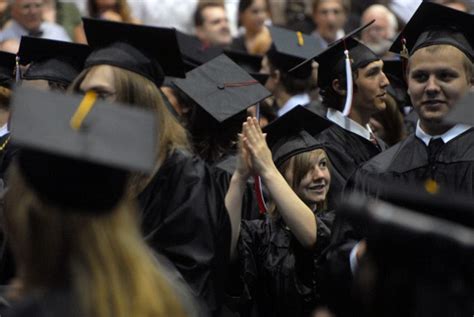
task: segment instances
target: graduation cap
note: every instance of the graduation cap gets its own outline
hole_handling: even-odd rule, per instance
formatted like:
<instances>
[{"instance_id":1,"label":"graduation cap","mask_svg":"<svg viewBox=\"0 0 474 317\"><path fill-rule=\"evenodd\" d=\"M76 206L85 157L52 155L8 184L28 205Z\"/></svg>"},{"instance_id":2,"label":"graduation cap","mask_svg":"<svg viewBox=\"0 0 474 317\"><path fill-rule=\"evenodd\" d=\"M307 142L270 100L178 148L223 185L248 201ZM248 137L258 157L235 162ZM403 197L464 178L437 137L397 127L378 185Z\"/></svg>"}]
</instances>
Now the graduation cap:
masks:
<instances>
[{"instance_id":1,"label":"graduation cap","mask_svg":"<svg viewBox=\"0 0 474 317\"><path fill-rule=\"evenodd\" d=\"M83 18L84 28L88 43L92 47L93 51L86 61L85 67L104 64L119 67L139 74L154 82L158 87L162 84L165 76L184 77L184 66L176 37L176 33L175 29L154 27L141 25L129 24L96 19Z\"/></svg>"},{"instance_id":2,"label":"graduation cap","mask_svg":"<svg viewBox=\"0 0 474 317\"><path fill-rule=\"evenodd\" d=\"M461 123L469 125L474 126L474 111L473 107L474 93L472 92L467 92L460 100L453 109L449 112L444 120L449 123Z\"/></svg>"},{"instance_id":3,"label":"graduation cap","mask_svg":"<svg viewBox=\"0 0 474 317\"><path fill-rule=\"evenodd\" d=\"M40 38L23 36L21 40L18 55L20 59L20 64L25 65L30 64L27 70L23 73L22 78L28 80L38 80L38 79L61 83L67 85L71 83L83 69L84 62L90 53L90 48L86 45Z\"/></svg>"},{"instance_id":4,"label":"graduation cap","mask_svg":"<svg viewBox=\"0 0 474 317\"><path fill-rule=\"evenodd\" d=\"M21 148L19 156L20 169L26 180L39 195L44 200L59 206L79 210L104 211L116 205L124 193L128 172L133 171L146 173L153 169L156 156L155 149L156 141L156 123L152 114L142 109L97 100L94 92L87 93L85 97L61 94L24 87L19 87L14 93L12 100L12 114L11 125L12 141Z\"/></svg>"},{"instance_id":5,"label":"graduation cap","mask_svg":"<svg viewBox=\"0 0 474 317\"><path fill-rule=\"evenodd\" d=\"M267 142L272 152L275 165L279 166L292 156L318 148L323 145L313 137L330 126L331 122L323 118L302 106L298 105L268 125L263 130L267 135Z\"/></svg>"},{"instance_id":6,"label":"graduation cap","mask_svg":"<svg viewBox=\"0 0 474 317\"><path fill-rule=\"evenodd\" d=\"M218 57L186 74L186 79L176 79L173 81L176 86L220 123L230 118L271 95L271 93L256 80L224 54Z\"/></svg>"},{"instance_id":7,"label":"graduation cap","mask_svg":"<svg viewBox=\"0 0 474 317\"><path fill-rule=\"evenodd\" d=\"M390 51L401 55L406 58L420 48L433 45L444 44L451 45L457 48L467 55L472 61L474 57L474 17L470 14L441 5L428 2L422 2L412 17L391 46Z\"/></svg>"},{"instance_id":8,"label":"graduation cap","mask_svg":"<svg viewBox=\"0 0 474 317\"><path fill-rule=\"evenodd\" d=\"M336 76L345 73L345 55L344 51L348 49L351 62L351 66L353 71L363 67L374 61L380 60L380 57L377 55L365 45L354 38L358 33L372 24L376 20L374 20L356 29L349 33L341 39L333 43L325 50L321 53L314 54L310 56L302 63L291 69L290 72L298 71L302 67L310 65L313 60L317 61L319 65L318 72L318 86L321 88L329 87Z\"/></svg>"},{"instance_id":9,"label":"graduation cap","mask_svg":"<svg viewBox=\"0 0 474 317\"><path fill-rule=\"evenodd\" d=\"M178 31L176 32L179 48L181 52L186 69L189 71L205 63L222 54L223 50L219 47L206 45L201 42L197 37L193 36Z\"/></svg>"},{"instance_id":10,"label":"graduation cap","mask_svg":"<svg viewBox=\"0 0 474 317\"><path fill-rule=\"evenodd\" d=\"M374 303L364 315L371 316L429 316L466 315L474 309L474 274L472 270L474 263L474 228L465 224L464 219L474 219L472 211L474 204L471 197L464 197L460 200L454 200L450 195L442 198L451 204L436 216L426 213L424 204L427 200L422 194L417 205L413 205L410 209L380 200L376 201L357 194L351 194L337 211L342 216L349 217L352 221L363 222L367 225L367 252L371 261L370 271L364 270L364 260L360 264L360 274L354 280L361 280L363 286L371 285L372 289L356 291L368 302ZM411 201L416 201L418 194L409 194ZM459 218L453 217L450 211L456 211ZM367 277L372 282L367 284L362 278ZM468 201L471 209L465 209ZM444 215L449 215L451 219L446 219ZM461 200L463 206L457 206ZM368 299L367 295L374 297Z\"/></svg>"},{"instance_id":11,"label":"graduation cap","mask_svg":"<svg viewBox=\"0 0 474 317\"><path fill-rule=\"evenodd\" d=\"M14 79L14 73L16 62L16 56L17 55L6 52L0 51L0 85L3 86L10 86Z\"/></svg>"},{"instance_id":12,"label":"graduation cap","mask_svg":"<svg viewBox=\"0 0 474 317\"><path fill-rule=\"evenodd\" d=\"M260 73L263 56L257 55L252 55L242 51L232 50L224 50L224 53L236 63L250 74L254 78L259 81L264 86L269 76L269 74Z\"/></svg>"},{"instance_id":13,"label":"graduation cap","mask_svg":"<svg viewBox=\"0 0 474 317\"><path fill-rule=\"evenodd\" d=\"M271 64L278 69L287 72L295 66L307 59L320 53L324 49L320 43L312 36L282 28L273 26L269 27L273 43L270 49L267 53L267 56ZM309 63L304 65L292 72L292 75L301 79L306 79L311 75L312 69L311 63Z\"/></svg>"}]
</instances>

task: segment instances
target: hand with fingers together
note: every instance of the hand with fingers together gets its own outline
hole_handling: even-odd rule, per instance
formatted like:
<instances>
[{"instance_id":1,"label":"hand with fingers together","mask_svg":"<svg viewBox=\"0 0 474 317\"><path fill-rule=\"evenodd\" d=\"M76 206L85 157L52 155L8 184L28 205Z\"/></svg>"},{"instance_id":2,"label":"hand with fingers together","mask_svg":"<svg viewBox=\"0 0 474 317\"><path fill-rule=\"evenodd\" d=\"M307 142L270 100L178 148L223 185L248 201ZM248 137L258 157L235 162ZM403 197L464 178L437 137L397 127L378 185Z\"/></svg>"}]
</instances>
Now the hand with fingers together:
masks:
<instances>
[{"instance_id":1,"label":"hand with fingers together","mask_svg":"<svg viewBox=\"0 0 474 317\"><path fill-rule=\"evenodd\" d=\"M243 136L244 146L247 150L250 158L250 161L253 171L261 176L265 179L270 173L277 171L277 169L274 163L272 158L272 154L266 142L266 135L262 131L260 127L256 118L251 118L249 117L243 125Z\"/></svg>"},{"instance_id":2,"label":"hand with fingers together","mask_svg":"<svg viewBox=\"0 0 474 317\"><path fill-rule=\"evenodd\" d=\"M244 135L241 133L239 133L238 138L238 152L236 168L235 173L242 179L248 179L249 176L254 173L252 168L252 164L251 164L249 151L247 147L245 146L244 141Z\"/></svg>"}]
</instances>

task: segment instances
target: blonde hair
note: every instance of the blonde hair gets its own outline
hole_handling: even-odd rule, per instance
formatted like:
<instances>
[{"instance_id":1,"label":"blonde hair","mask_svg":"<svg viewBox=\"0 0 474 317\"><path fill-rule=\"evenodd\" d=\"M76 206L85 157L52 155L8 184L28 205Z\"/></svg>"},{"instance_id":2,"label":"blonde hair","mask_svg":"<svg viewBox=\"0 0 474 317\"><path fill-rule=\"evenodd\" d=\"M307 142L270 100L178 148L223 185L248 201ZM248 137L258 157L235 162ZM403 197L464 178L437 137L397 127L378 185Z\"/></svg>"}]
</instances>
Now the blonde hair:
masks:
<instances>
[{"instance_id":1,"label":"blonde hair","mask_svg":"<svg viewBox=\"0 0 474 317\"><path fill-rule=\"evenodd\" d=\"M176 296L160 272L150 250L143 240L139 231L135 206L128 200L121 201L118 206L105 214L93 215L85 211L69 210L53 206L41 200L28 186L21 174L18 165L14 164L11 170L9 191L6 196L5 217L5 225L19 269L19 276L24 285L24 292L43 291L65 287L72 290L73 299L77 297L81 315L94 317L163 316L185 316Z\"/></svg>"},{"instance_id":2,"label":"blonde hair","mask_svg":"<svg viewBox=\"0 0 474 317\"><path fill-rule=\"evenodd\" d=\"M150 176L142 175L134 175L131 180L130 185L130 193L135 196L142 191L157 172L165 159L174 151L178 149L189 151L190 145L186 131L166 107L163 100L161 92L153 82L141 75L118 67L106 65L112 68L114 80L114 85L116 92L116 101L125 103L153 111L156 115L158 126L158 143L156 147L158 153L154 170ZM87 68L75 80L71 85L71 89L78 92L80 85L91 68Z\"/></svg>"}]
</instances>

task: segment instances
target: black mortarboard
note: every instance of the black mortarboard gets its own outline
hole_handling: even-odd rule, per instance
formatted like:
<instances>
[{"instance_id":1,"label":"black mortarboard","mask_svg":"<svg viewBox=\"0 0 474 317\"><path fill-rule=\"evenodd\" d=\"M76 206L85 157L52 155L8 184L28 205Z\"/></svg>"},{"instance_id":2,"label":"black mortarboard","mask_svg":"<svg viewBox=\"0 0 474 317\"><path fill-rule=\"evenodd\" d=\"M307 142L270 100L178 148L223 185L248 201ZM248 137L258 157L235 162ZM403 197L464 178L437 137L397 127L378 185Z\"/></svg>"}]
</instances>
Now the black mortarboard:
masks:
<instances>
[{"instance_id":1,"label":"black mortarboard","mask_svg":"<svg viewBox=\"0 0 474 317\"><path fill-rule=\"evenodd\" d=\"M16 56L17 55L6 52L0 51L0 85L3 86L10 86L14 79L14 73L16 62Z\"/></svg>"},{"instance_id":2,"label":"black mortarboard","mask_svg":"<svg viewBox=\"0 0 474 317\"><path fill-rule=\"evenodd\" d=\"M223 52L222 48L203 44L197 37L193 36L177 31L177 39L178 43L183 59L185 65L187 70L191 70L209 61L218 56Z\"/></svg>"},{"instance_id":3,"label":"black mortarboard","mask_svg":"<svg viewBox=\"0 0 474 317\"><path fill-rule=\"evenodd\" d=\"M260 72L263 56L247 54L246 52L233 50L224 50L224 53L236 63L250 74L254 78L259 81L264 86L269 76L268 74L264 74Z\"/></svg>"},{"instance_id":4,"label":"black mortarboard","mask_svg":"<svg viewBox=\"0 0 474 317\"><path fill-rule=\"evenodd\" d=\"M278 27L270 27L273 44L267 54L268 59L273 66L282 71L287 72L295 66L307 59L318 54L324 49L314 36L308 35ZM312 71L312 66L310 62L292 73L292 75L298 78L305 79L311 75Z\"/></svg>"},{"instance_id":5,"label":"black mortarboard","mask_svg":"<svg viewBox=\"0 0 474 317\"><path fill-rule=\"evenodd\" d=\"M148 172L153 169L155 160L156 123L153 115L143 109L98 101L92 91L84 97L60 94L20 86L14 93L12 103L13 110L11 123L12 141L21 147L19 158L20 169L28 182L41 198L56 205L73 209L88 209L92 212L109 209L116 205L123 195L129 171Z\"/></svg>"},{"instance_id":6,"label":"black mortarboard","mask_svg":"<svg viewBox=\"0 0 474 317\"><path fill-rule=\"evenodd\" d=\"M375 201L356 194L350 196L337 211L340 215L348 217L353 221L366 224L367 230L364 236L367 241L367 252L370 263L366 271L364 258L359 264L360 268L355 280L361 280L360 284L365 286L356 292L366 292L363 296L365 303L373 303L363 315L370 316L445 316L449 315L460 316L471 313L474 308L474 273L472 269L474 262L474 228L467 226L462 220L458 221L451 216L451 211L459 212L458 200L454 200L451 196L445 196L444 200L452 204L435 217L413 206L416 209L408 209L379 200ZM472 210L474 203L470 197L463 197L462 204L470 203L470 209L460 208L465 210L463 219L473 219ZM418 207L424 208L425 197L421 197ZM412 201L417 201L415 194L407 194L413 196ZM444 215L448 215L450 219L445 219Z\"/></svg>"},{"instance_id":7,"label":"black mortarboard","mask_svg":"<svg viewBox=\"0 0 474 317\"><path fill-rule=\"evenodd\" d=\"M451 45L459 49L463 52L472 60L474 59L474 17L470 14L441 5L428 2L422 2L412 17L394 42L390 50L407 58L414 53L417 49L428 46L440 44L446 44Z\"/></svg>"},{"instance_id":8,"label":"black mortarboard","mask_svg":"<svg viewBox=\"0 0 474 317\"><path fill-rule=\"evenodd\" d=\"M354 30L339 40L330 45L324 52L309 56L308 59L299 65L291 69L290 72L295 72L300 68L310 64L314 60L319 63L318 74L318 86L321 88L325 88L329 86L336 77L338 75L345 74L345 56L344 51L348 49L353 71L357 69L365 66L372 62L381 59L376 54L365 45L353 38L362 30L371 25L374 21L371 22Z\"/></svg>"},{"instance_id":9,"label":"black mortarboard","mask_svg":"<svg viewBox=\"0 0 474 317\"><path fill-rule=\"evenodd\" d=\"M446 116L445 121L451 123L461 123L470 125L474 127L474 110L473 106L474 94L473 92L469 92L464 96L463 96L459 102L455 106Z\"/></svg>"},{"instance_id":10,"label":"black mortarboard","mask_svg":"<svg viewBox=\"0 0 474 317\"><path fill-rule=\"evenodd\" d=\"M104 64L115 66L137 73L151 80L159 87L163 82L165 76L184 77L184 66L176 37L176 29L154 27L141 25L129 24L96 19L83 18L84 28L88 43L92 47L93 51L86 61L85 67Z\"/></svg>"},{"instance_id":11,"label":"black mortarboard","mask_svg":"<svg viewBox=\"0 0 474 317\"><path fill-rule=\"evenodd\" d=\"M267 133L266 140L272 152L274 161L277 167L291 157L300 153L306 152L323 146L322 144L313 137L328 127L332 124L327 120L300 105L298 105L264 128L264 132Z\"/></svg>"},{"instance_id":12,"label":"black mortarboard","mask_svg":"<svg viewBox=\"0 0 474 317\"><path fill-rule=\"evenodd\" d=\"M218 57L186 74L186 79L176 79L173 81L177 87L219 122L222 122L230 118L271 95L271 93L256 80L224 54Z\"/></svg>"},{"instance_id":13,"label":"black mortarboard","mask_svg":"<svg viewBox=\"0 0 474 317\"><path fill-rule=\"evenodd\" d=\"M28 80L36 80L41 79L68 85L73 81L82 70L86 59L90 53L90 48L86 45L34 37L29 37L23 36L21 40L18 55L20 59L20 64L25 65L30 64L27 70L23 73L22 78Z\"/></svg>"}]
</instances>

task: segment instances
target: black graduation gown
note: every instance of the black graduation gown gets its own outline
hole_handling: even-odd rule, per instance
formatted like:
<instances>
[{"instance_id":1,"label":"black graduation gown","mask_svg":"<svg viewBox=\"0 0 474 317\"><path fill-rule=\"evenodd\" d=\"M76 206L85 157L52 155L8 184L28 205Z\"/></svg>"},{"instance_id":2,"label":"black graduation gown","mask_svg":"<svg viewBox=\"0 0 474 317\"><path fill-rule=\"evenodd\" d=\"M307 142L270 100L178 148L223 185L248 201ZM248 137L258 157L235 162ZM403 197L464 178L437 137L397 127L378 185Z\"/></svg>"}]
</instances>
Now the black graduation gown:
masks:
<instances>
[{"instance_id":1,"label":"black graduation gown","mask_svg":"<svg viewBox=\"0 0 474 317\"><path fill-rule=\"evenodd\" d=\"M368 140L335 124L316 136L317 140L322 142L323 146L326 151L331 163L331 188L329 192L328 199L329 208L336 207L346 183L351 174L355 171L358 166L378 154L387 147L382 140L377 139L379 147Z\"/></svg>"},{"instance_id":2,"label":"black graduation gown","mask_svg":"<svg viewBox=\"0 0 474 317\"><path fill-rule=\"evenodd\" d=\"M236 169L237 159L236 155L232 154L225 157L224 159L212 166L212 170L216 180L223 192L227 193L230 183L232 175ZM261 219L262 215L260 214L254 188L254 182L253 178L249 178L248 182L247 182L242 204L242 219L248 220Z\"/></svg>"},{"instance_id":3,"label":"black graduation gown","mask_svg":"<svg viewBox=\"0 0 474 317\"><path fill-rule=\"evenodd\" d=\"M3 232L0 232L0 284L6 284L14 277L15 273L15 266L12 252L10 250L6 236ZM10 133L8 133L1 137L0 138L0 179L2 183L2 191L6 184L8 180L6 174L7 170L18 151L18 147L17 147L10 142Z\"/></svg>"},{"instance_id":4,"label":"black graduation gown","mask_svg":"<svg viewBox=\"0 0 474 317\"><path fill-rule=\"evenodd\" d=\"M427 146L413 134L384 152L374 157L359 168L350 178L347 183L346 192L356 190L372 196L384 195L375 184L370 181L371 177L375 176L387 184L401 185L406 184L424 186L424 182L429 178L433 178L441 188L473 196L474 192L474 129L470 129L444 145L439 151L433 163L429 164ZM356 226L337 215L334 226L333 235L330 247L326 251L324 257L327 261L322 277L326 299L332 307L341 316L352 316L350 297L352 277L349 259L350 252L357 242L363 239L367 228ZM334 295L339 294L338 298L334 302Z\"/></svg>"},{"instance_id":5,"label":"black graduation gown","mask_svg":"<svg viewBox=\"0 0 474 317\"><path fill-rule=\"evenodd\" d=\"M428 162L428 148L422 141L413 134L363 165L353 176L349 182L348 187L364 192L370 195L378 195L378 189L366 180L368 175L375 175L383 181L389 182L422 186L427 179L431 178L437 182L442 189L471 196L474 194L474 129L470 129L442 146L435 157L433 162Z\"/></svg>"},{"instance_id":6,"label":"black graduation gown","mask_svg":"<svg viewBox=\"0 0 474 317\"><path fill-rule=\"evenodd\" d=\"M139 196L139 201L142 212L142 229L147 241L154 250L170 259L189 284L195 296L203 300L213 315L218 315L222 304L224 286L229 257L231 231L230 222L224 203L224 193L217 183L211 171L202 160L184 151L177 150L167 158L149 184Z\"/></svg>"},{"instance_id":7,"label":"black graduation gown","mask_svg":"<svg viewBox=\"0 0 474 317\"><path fill-rule=\"evenodd\" d=\"M16 154L18 150L18 148L11 143L10 140L10 133L8 133L1 137L0 138L0 179L4 180L6 175L5 175L8 168Z\"/></svg>"},{"instance_id":8,"label":"black graduation gown","mask_svg":"<svg viewBox=\"0 0 474 317\"><path fill-rule=\"evenodd\" d=\"M265 220L242 221L241 231L238 246L239 262L244 292L241 299L246 303L241 316L308 316L318 303L318 291L315 279L317 266L317 260L322 251L329 244L330 230L335 214L331 211L317 216L318 233L316 246L315 250L305 250L285 226L281 220L273 220L267 217Z\"/></svg>"}]
</instances>

